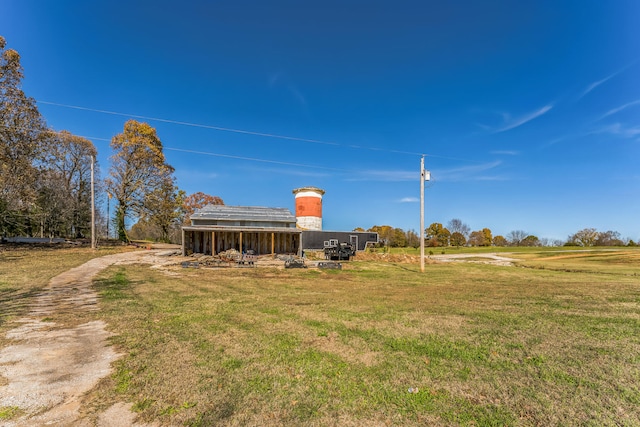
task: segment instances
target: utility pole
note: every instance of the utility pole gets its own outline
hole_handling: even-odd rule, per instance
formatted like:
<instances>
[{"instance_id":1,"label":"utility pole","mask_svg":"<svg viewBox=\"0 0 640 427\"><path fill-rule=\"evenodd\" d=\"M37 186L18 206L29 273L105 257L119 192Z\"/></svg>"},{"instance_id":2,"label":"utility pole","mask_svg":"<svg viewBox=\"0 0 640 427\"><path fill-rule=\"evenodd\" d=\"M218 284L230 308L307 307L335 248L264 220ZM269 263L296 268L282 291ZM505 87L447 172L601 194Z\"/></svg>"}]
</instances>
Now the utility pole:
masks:
<instances>
[{"instance_id":1,"label":"utility pole","mask_svg":"<svg viewBox=\"0 0 640 427\"><path fill-rule=\"evenodd\" d=\"M424 272L425 267L424 258L424 250L425 252L424 243L425 235L424 212L424 182L430 180L430 171L424 169L424 154L421 159L420 176L420 266L421 272Z\"/></svg>"},{"instance_id":2,"label":"utility pole","mask_svg":"<svg viewBox=\"0 0 640 427\"><path fill-rule=\"evenodd\" d=\"M95 222L95 200L94 177L94 156L91 156L91 248L96 250Z\"/></svg>"},{"instance_id":3,"label":"utility pole","mask_svg":"<svg viewBox=\"0 0 640 427\"><path fill-rule=\"evenodd\" d=\"M107 192L108 197L107 202L107 219L106 223L107 229L107 241L110 237L109 227L110 217L110 201L112 197L111 193L109 192Z\"/></svg>"}]
</instances>

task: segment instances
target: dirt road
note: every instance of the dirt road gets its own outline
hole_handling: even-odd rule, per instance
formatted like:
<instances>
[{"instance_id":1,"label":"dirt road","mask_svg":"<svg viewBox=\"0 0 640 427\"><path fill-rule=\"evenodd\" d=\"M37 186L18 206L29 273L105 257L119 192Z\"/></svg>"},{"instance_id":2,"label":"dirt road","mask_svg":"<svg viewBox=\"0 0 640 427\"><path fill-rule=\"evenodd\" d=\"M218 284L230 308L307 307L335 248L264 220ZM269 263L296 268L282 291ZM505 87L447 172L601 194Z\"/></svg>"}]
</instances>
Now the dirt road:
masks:
<instances>
[{"instance_id":1,"label":"dirt road","mask_svg":"<svg viewBox=\"0 0 640 427\"><path fill-rule=\"evenodd\" d=\"M97 295L91 286L92 280L100 271L113 264L134 263L150 263L158 265L172 262L162 258L163 251L139 251L112 255L94 259L78 267L54 277L36 300L28 316L19 320L19 326L8 332L7 337L14 343L0 350L0 408L16 408L20 416L7 421L0 421L0 425L9 427L34 426L87 426L96 425L79 417L83 395L94 387L99 380L110 373L111 365L119 356L106 342L109 335L103 322L93 321L71 328L66 328L49 321L57 313L65 313L97 310ZM134 426L135 415L129 411L129 406L123 403L112 407L99 416L97 426Z\"/></svg>"}]
</instances>

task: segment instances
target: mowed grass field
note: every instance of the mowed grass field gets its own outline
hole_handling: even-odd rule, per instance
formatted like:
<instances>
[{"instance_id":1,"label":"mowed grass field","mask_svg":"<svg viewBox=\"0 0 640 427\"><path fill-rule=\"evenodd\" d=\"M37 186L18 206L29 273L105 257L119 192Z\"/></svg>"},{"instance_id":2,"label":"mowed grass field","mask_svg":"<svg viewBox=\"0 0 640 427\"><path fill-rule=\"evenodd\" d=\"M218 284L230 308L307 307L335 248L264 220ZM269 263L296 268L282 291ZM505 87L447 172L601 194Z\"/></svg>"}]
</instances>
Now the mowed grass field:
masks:
<instances>
[{"instance_id":1,"label":"mowed grass field","mask_svg":"<svg viewBox=\"0 0 640 427\"><path fill-rule=\"evenodd\" d=\"M579 251L532 249L509 255L520 260L513 268L475 263L429 263L421 274L417 264L374 261L351 261L341 270L254 268L226 269L172 269L164 271L143 266L116 266L105 271L94 283L101 296L101 311L76 321L103 319L114 334L110 341L124 356L114 364L114 373L85 398L89 417L117 402L130 401L141 420L167 425L208 426L260 425L349 426L404 425L459 426L546 425L640 426L640 251L634 249Z\"/></svg>"}]
</instances>

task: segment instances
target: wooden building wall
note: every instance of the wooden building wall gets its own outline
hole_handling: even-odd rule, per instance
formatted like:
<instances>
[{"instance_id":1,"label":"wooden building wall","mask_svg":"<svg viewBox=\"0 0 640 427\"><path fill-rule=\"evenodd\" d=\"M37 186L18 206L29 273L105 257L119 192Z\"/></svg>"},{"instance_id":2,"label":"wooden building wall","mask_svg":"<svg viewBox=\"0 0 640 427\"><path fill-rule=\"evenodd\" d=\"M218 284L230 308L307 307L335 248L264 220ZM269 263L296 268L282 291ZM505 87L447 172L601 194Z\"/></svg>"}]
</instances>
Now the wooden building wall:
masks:
<instances>
[{"instance_id":1,"label":"wooden building wall","mask_svg":"<svg viewBox=\"0 0 640 427\"><path fill-rule=\"evenodd\" d=\"M201 253L207 255L214 255L230 249L234 249L240 252L251 250L257 255L272 254L301 254L300 242L301 236L299 232L293 233L266 231L247 231L233 230L229 231L209 230L183 230L183 255L188 255L192 253Z\"/></svg>"}]
</instances>

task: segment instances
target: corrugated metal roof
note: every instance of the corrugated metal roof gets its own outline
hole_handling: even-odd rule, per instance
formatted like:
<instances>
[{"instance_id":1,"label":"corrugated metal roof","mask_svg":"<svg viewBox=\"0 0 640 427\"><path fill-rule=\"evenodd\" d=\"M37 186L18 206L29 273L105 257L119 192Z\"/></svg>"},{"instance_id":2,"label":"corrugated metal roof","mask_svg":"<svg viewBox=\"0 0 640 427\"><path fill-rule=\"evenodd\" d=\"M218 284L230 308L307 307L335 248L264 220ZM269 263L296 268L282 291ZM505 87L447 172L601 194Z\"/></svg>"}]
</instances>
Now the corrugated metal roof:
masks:
<instances>
[{"instance_id":1,"label":"corrugated metal roof","mask_svg":"<svg viewBox=\"0 0 640 427\"><path fill-rule=\"evenodd\" d=\"M297 218L286 208L272 208L266 207L244 206L208 205L194 213L191 217L192 220L204 219L211 220L244 221L257 221L280 222L295 222Z\"/></svg>"}]
</instances>

